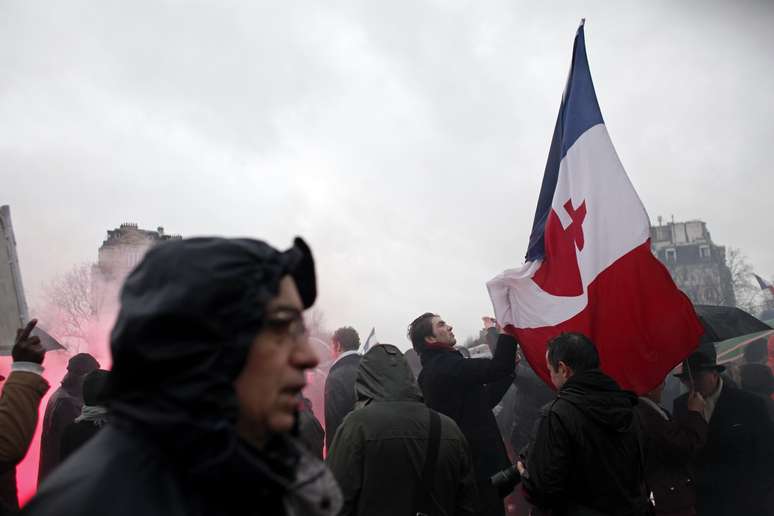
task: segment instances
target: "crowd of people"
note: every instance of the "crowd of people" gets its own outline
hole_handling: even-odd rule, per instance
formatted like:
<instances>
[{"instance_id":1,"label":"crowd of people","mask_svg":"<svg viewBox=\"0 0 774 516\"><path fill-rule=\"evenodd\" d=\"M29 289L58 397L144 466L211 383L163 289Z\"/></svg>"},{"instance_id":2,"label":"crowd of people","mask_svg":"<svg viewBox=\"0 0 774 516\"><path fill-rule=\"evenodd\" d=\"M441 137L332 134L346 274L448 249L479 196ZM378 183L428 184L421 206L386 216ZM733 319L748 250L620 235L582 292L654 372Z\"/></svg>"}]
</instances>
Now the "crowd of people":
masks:
<instances>
[{"instance_id":1,"label":"crowd of people","mask_svg":"<svg viewBox=\"0 0 774 516\"><path fill-rule=\"evenodd\" d=\"M654 390L640 397L623 389L601 369L598 351L587 335L562 333L547 342L545 361L553 391L520 356L517 340L492 323L481 335L487 353L471 356L458 346L452 325L433 311L421 314L408 325L409 352L383 342L360 354L360 337L352 327L339 328L332 336L333 361L324 388L324 422L319 421L303 393L307 372L319 365L304 323L304 311L312 306L318 293L314 261L308 245L300 238L285 252L251 239L196 238L170 241L154 246L127 279L121 293L121 308L111 335L112 369L109 373L88 353L72 356L63 383L49 401L44 415L38 492L20 512L34 516L63 515L490 515L614 516L774 514L774 427L771 395L774 388L763 342L748 346L744 365L731 369L719 364L713 344L703 344ZM42 376L45 354L31 322L16 335L12 369L0 396L0 513L19 512L14 470L29 448L48 383ZM684 385L671 407L664 399L665 385Z\"/></svg>"}]
</instances>

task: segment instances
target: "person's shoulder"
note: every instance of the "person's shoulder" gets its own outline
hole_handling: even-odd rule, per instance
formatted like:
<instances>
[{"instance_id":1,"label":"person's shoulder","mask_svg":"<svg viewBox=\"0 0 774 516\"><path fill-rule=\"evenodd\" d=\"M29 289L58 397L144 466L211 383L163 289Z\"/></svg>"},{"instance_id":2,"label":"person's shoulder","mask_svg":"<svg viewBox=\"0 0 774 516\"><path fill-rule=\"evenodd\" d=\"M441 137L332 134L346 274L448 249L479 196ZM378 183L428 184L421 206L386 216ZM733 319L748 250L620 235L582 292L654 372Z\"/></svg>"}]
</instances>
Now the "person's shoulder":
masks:
<instances>
[{"instance_id":1,"label":"person's shoulder","mask_svg":"<svg viewBox=\"0 0 774 516\"><path fill-rule=\"evenodd\" d=\"M559 424L559 427L569 432L577 431L579 427L584 427L591 424L592 420L584 413L586 409L558 395L555 399L544 405L541 409L541 416L543 420L552 425Z\"/></svg>"},{"instance_id":2,"label":"person's shoulder","mask_svg":"<svg viewBox=\"0 0 774 516\"><path fill-rule=\"evenodd\" d=\"M750 392L730 386L724 385L723 390L721 393L721 399L724 398L730 403L725 403L726 406L732 407L739 412L745 412L751 409L756 410L756 409L762 412L766 412L765 400L760 396Z\"/></svg>"},{"instance_id":3,"label":"person's shoulder","mask_svg":"<svg viewBox=\"0 0 774 516\"><path fill-rule=\"evenodd\" d=\"M356 354L349 355L343 358L340 362L342 369L349 370L353 370L351 369L357 370L361 361L362 357L359 353L354 353Z\"/></svg>"},{"instance_id":4,"label":"person's shoulder","mask_svg":"<svg viewBox=\"0 0 774 516\"><path fill-rule=\"evenodd\" d=\"M444 438L459 440L466 443L466 439L458 425L453 419L437 411L430 410L438 415L441 422L442 433Z\"/></svg>"},{"instance_id":5,"label":"person's shoulder","mask_svg":"<svg viewBox=\"0 0 774 516\"><path fill-rule=\"evenodd\" d=\"M179 487L168 465L134 437L111 428L106 428L85 444L54 471L44 482L36 495L24 509L23 514L38 516L123 515L151 513L179 514L182 504L173 504L168 507L160 507L171 501ZM136 496L139 491L144 496Z\"/></svg>"},{"instance_id":6,"label":"person's shoulder","mask_svg":"<svg viewBox=\"0 0 774 516\"><path fill-rule=\"evenodd\" d=\"M42 396L49 388L49 382L40 374L29 371L12 371L7 378L5 385L12 385L16 384L21 386L30 387L38 391Z\"/></svg>"},{"instance_id":7,"label":"person's shoulder","mask_svg":"<svg viewBox=\"0 0 774 516\"><path fill-rule=\"evenodd\" d=\"M359 364L362 357L359 353L355 353L341 358L332 365L329 370L328 377L332 375L335 376L339 374L347 374L344 372L352 368L357 368Z\"/></svg>"},{"instance_id":8,"label":"person's shoulder","mask_svg":"<svg viewBox=\"0 0 774 516\"><path fill-rule=\"evenodd\" d=\"M431 373L445 370L450 367L452 367L459 362L467 360L475 360L473 359L465 359L459 352L453 351L445 351L443 352L437 352L430 355L426 360L426 364L423 364L423 371L427 370Z\"/></svg>"}]
</instances>

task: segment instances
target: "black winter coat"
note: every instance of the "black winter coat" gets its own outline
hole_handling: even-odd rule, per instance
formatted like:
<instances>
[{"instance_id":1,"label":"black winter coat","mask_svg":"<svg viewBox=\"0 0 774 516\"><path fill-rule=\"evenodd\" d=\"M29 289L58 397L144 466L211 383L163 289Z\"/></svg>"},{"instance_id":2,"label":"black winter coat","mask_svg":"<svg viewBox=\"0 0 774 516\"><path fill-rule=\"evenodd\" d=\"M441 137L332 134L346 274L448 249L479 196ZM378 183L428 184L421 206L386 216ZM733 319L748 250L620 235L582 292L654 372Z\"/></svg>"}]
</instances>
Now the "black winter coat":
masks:
<instances>
[{"instance_id":1,"label":"black winter coat","mask_svg":"<svg viewBox=\"0 0 774 516\"><path fill-rule=\"evenodd\" d=\"M523 486L530 500L539 507L552 510L552 516L595 514L614 516L639 516L646 513L648 505L644 488L643 453L639 425L633 409L638 400L634 394L620 389L617 383L598 369L575 374L567 381L558 392L555 400L545 407L528 453L527 473L523 479Z\"/></svg>"},{"instance_id":2,"label":"black winter coat","mask_svg":"<svg viewBox=\"0 0 774 516\"><path fill-rule=\"evenodd\" d=\"M101 428L91 421L80 421L72 423L65 428L60 445L60 461L62 462L76 451L97 434Z\"/></svg>"},{"instance_id":3,"label":"black winter coat","mask_svg":"<svg viewBox=\"0 0 774 516\"><path fill-rule=\"evenodd\" d=\"M509 466L510 462L492 410L498 403L506 390L502 388L513 376L517 343L511 335L503 334L498 337L497 349L492 359L476 358L466 359L458 352L452 349L425 350L422 354L422 369L418 380L426 403L429 407L448 416L455 421L467 439L470 446L476 477L479 482L487 482L491 475Z\"/></svg>"},{"instance_id":4,"label":"black winter coat","mask_svg":"<svg viewBox=\"0 0 774 516\"><path fill-rule=\"evenodd\" d=\"M288 438L277 438L269 453L258 453L246 446L241 447L241 464L226 474L230 492L241 493L238 499L229 498L218 486L201 484L193 480L170 455L140 433L109 424L47 478L38 494L24 507L22 514L37 516L101 516L107 514L114 516L205 516L225 514L242 515L288 515L299 516L313 514L324 506L331 508L331 495L337 491L335 483L323 463L306 453L298 442Z\"/></svg>"},{"instance_id":5,"label":"black winter coat","mask_svg":"<svg viewBox=\"0 0 774 516\"><path fill-rule=\"evenodd\" d=\"M39 484L61 463L61 454L60 447L64 431L81 413L83 402L79 389L82 387L78 384L74 386L62 386L52 395L47 404L42 427L38 479Z\"/></svg>"},{"instance_id":6,"label":"black winter coat","mask_svg":"<svg viewBox=\"0 0 774 516\"><path fill-rule=\"evenodd\" d=\"M708 427L701 414L691 411L681 415L679 419L668 418L668 414L660 412L646 400L641 399L636 409L643 428L646 455L646 478L648 489L653 494L656 515L681 514L691 514L696 505L696 480L693 464L696 455L706 442Z\"/></svg>"},{"instance_id":7,"label":"black winter coat","mask_svg":"<svg viewBox=\"0 0 774 516\"><path fill-rule=\"evenodd\" d=\"M323 460L323 455L325 431L320 423L315 416L308 399L303 400L304 405L299 411L297 424L298 428L298 438L304 445L308 451L321 460Z\"/></svg>"},{"instance_id":8,"label":"black winter coat","mask_svg":"<svg viewBox=\"0 0 774 516\"><path fill-rule=\"evenodd\" d=\"M698 455L696 463L698 504L696 509L701 516L762 515L774 514L772 495L774 488L774 429L763 400L755 395L732 387L725 382L710 420L706 446ZM675 399L675 417L683 417L687 412L687 394Z\"/></svg>"},{"instance_id":9,"label":"black winter coat","mask_svg":"<svg viewBox=\"0 0 774 516\"><path fill-rule=\"evenodd\" d=\"M325 438L326 448L330 449L335 434L343 419L353 410L355 402L355 393L354 389L357 372L362 356L358 354L353 354L344 357L334 363L329 372L325 382L325 396L324 400L325 420Z\"/></svg>"},{"instance_id":10,"label":"black winter coat","mask_svg":"<svg viewBox=\"0 0 774 516\"><path fill-rule=\"evenodd\" d=\"M513 451L518 454L528 445L536 423L540 419L541 408L554 399L555 393L534 371L526 362L522 361L517 368L517 373L514 383L516 390L513 402L514 420L510 438Z\"/></svg>"},{"instance_id":11,"label":"black winter coat","mask_svg":"<svg viewBox=\"0 0 774 516\"><path fill-rule=\"evenodd\" d=\"M327 461L340 486L345 501L340 516L375 516L414 515L419 507L413 507L415 491L423 489L422 475L427 454L431 410L424 405L412 372L398 348L388 345L376 345L363 357L355 389L358 396L358 405L365 404L349 414L340 427L329 453ZM441 426L437 457L433 469L433 479L430 495L432 516L472 516L476 508L476 487L467 442L456 424L448 417L439 414Z\"/></svg>"}]
</instances>

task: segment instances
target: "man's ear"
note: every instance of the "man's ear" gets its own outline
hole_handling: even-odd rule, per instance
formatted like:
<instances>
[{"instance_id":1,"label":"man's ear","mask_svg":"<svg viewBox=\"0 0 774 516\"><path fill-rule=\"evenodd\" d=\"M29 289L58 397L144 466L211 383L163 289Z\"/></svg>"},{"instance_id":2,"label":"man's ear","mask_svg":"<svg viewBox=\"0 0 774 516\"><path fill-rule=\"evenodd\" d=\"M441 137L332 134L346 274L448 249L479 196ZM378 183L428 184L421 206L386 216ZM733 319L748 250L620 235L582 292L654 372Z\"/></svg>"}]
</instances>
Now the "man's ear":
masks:
<instances>
[{"instance_id":1,"label":"man's ear","mask_svg":"<svg viewBox=\"0 0 774 516\"><path fill-rule=\"evenodd\" d=\"M428 343L432 344L437 342L437 341L436 337L432 336L426 336L425 338L425 342Z\"/></svg>"},{"instance_id":2,"label":"man's ear","mask_svg":"<svg viewBox=\"0 0 774 516\"><path fill-rule=\"evenodd\" d=\"M560 361L558 365L558 372L567 378L571 377L573 375L573 371L567 364L562 361Z\"/></svg>"}]
</instances>

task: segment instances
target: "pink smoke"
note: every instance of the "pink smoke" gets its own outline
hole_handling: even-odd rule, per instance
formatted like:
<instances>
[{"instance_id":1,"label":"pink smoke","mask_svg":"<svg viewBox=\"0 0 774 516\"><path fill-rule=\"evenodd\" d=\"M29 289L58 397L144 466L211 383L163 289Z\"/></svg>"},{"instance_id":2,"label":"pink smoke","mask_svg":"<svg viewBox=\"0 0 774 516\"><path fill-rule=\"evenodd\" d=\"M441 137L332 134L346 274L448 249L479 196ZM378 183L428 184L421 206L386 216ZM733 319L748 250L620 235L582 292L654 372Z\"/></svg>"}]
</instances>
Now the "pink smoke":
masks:
<instances>
[{"instance_id":1,"label":"pink smoke","mask_svg":"<svg viewBox=\"0 0 774 516\"><path fill-rule=\"evenodd\" d=\"M112 365L109 343L110 332L118 312L117 284L107 286L111 294L109 301L102 304L100 312L88 324L88 341L67 342L67 337L62 337L65 326L64 315L55 307L44 305L37 315L41 327L72 349L48 352L43 363L45 369L43 376L50 383L50 388L40 405L38 424L30 447L24 459L17 467L17 485L20 504L24 505L36 493L40 450L41 429L46 406L50 397L58 388L65 375L68 361L77 352L88 352L98 360L102 369L110 369ZM325 336L310 338L320 361L318 367L307 373L307 386L304 390L304 394L312 403L315 416L324 427L324 387L331 361L331 351ZM10 374L12 357L0 357L0 373L6 377Z\"/></svg>"},{"instance_id":2,"label":"pink smoke","mask_svg":"<svg viewBox=\"0 0 774 516\"><path fill-rule=\"evenodd\" d=\"M44 369L43 376L51 386L40 404L38 423L31 445L24 459L17 467L17 486L20 505L24 504L36 493L40 452L41 432L46 405L51 396L58 388L65 375L69 359L78 352L88 352L98 360L102 369L110 369L112 360L109 349L109 335L117 313L117 303L108 303L102 312L90 324L88 332L89 337L87 342L81 342L71 346L71 350L60 350L47 352L43 363ZM55 337L60 338L60 342L67 346L67 338L61 338L63 324L57 311L45 306L39 317L39 326ZM7 356L0 358L0 374L7 377L11 370L12 358Z\"/></svg>"}]
</instances>

